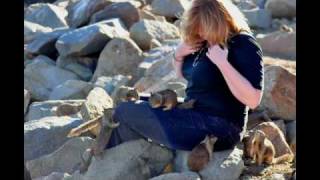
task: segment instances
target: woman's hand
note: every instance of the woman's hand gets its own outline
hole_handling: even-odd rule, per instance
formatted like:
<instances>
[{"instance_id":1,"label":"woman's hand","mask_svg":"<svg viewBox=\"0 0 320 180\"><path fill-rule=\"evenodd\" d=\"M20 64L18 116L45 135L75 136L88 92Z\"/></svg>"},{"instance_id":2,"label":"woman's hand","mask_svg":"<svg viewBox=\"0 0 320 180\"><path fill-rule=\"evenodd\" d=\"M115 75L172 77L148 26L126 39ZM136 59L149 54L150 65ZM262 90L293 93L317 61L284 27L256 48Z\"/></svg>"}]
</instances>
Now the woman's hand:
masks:
<instances>
[{"instance_id":1,"label":"woman's hand","mask_svg":"<svg viewBox=\"0 0 320 180\"><path fill-rule=\"evenodd\" d=\"M179 44L176 49L175 56L175 57L178 61L182 61L185 56L187 56L187 55L197 51L198 49L199 51L200 45L196 47L192 47L192 46L187 44L184 42L183 42Z\"/></svg>"},{"instance_id":2,"label":"woman's hand","mask_svg":"<svg viewBox=\"0 0 320 180\"><path fill-rule=\"evenodd\" d=\"M223 63L227 62L228 51L227 48L223 49L218 45L212 45L214 46L210 46L207 53L206 54L211 61L219 67L219 66L225 64Z\"/></svg>"}]
</instances>

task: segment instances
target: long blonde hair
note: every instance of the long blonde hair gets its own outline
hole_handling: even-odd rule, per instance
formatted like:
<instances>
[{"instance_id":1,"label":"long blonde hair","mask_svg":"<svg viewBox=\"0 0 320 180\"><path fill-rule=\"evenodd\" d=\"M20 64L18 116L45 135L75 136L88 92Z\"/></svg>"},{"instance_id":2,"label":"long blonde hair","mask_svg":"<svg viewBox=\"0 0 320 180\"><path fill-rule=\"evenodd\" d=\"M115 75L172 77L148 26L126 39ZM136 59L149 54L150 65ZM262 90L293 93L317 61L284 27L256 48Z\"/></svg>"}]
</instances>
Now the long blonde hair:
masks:
<instances>
[{"instance_id":1,"label":"long blonde hair","mask_svg":"<svg viewBox=\"0 0 320 180\"><path fill-rule=\"evenodd\" d=\"M225 46L229 38L234 35L240 33L240 31L246 31L251 34L251 31L244 16L241 12L231 1L227 0L193 0L189 8L182 14L180 31L183 40L188 44L195 46L203 40L199 34L201 32L207 41L212 44L219 44Z\"/></svg>"}]
</instances>

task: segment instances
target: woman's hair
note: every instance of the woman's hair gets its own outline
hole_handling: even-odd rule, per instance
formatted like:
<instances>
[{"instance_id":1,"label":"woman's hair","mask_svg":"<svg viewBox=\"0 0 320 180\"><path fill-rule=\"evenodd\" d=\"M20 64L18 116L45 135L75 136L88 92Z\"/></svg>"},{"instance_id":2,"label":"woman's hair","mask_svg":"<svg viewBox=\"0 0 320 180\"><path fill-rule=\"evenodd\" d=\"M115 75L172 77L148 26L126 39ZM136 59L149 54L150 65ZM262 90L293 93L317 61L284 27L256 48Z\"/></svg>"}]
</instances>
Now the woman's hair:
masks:
<instances>
[{"instance_id":1,"label":"woman's hair","mask_svg":"<svg viewBox=\"0 0 320 180\"><path fill-rule=\"evenodd\" d=\"M219 44L225 46L229 38L234 35L240 33L240 31L246 31L251 33L250 29L243 14L241 12L231 1L227 0L192 0L190 7L184 12L181 18L181 25L180 32L181 30L182 39L188 44L194 46L203 40L199 35L200 32L204 38L213 44Z\"/></svg>"}]
</instances>

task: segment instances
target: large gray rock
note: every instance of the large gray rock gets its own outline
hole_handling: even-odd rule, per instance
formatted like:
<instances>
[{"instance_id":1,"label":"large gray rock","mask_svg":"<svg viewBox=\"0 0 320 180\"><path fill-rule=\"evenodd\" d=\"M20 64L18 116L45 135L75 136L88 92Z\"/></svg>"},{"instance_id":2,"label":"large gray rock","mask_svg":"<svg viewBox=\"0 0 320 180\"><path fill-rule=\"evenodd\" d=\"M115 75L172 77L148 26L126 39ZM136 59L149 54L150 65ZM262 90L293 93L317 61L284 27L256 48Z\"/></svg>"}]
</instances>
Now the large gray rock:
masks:
<instances>
[{"instance_id":1,"label":"large gray rock","mask_svg":"<svg viewBox=\"0 0 320 180\"><path fill-rule=\"evenodd\" d=\"M152 9L151 12L157 15L159 15L167 17L176 17L180 15L186 10L188 5L191 2L187 0L153 0L151 5Z\"/></svg>"},{"instance_id":2,"label":"large gray rock","mask_svg":"<svg viewBox=\"0 0 320 180\"><path fill-rule=\"evenodd\" d=\"M113 38L114 35L113 28L105 24L95 24L87 26L86 26L72 31L64 34L64 35L60 37L56 43L56 47L59 53L59 54L64 56L71 55L82 56L98 52L106 45L109 40Z\"/></svg>"},{"instance_id":3,"label":"large gray rock","mask_svg":"<svg viewBox=\"0 0 320 180\"><path fill-rule=\"evenodd\" d=\"M264 67L270 66L274 65L272 66L280 66L284 68L291 73L295 75L296 75L296 61L291 61L286 59L274 58L266 56L264 56L263 59Z\"/></svg>"},{"instance_id":4,"label":"large gray rock","mask_svg":"<svg viewBox=\"0 0 320 180\"><path fill-rule=\"evenodd\" d=\"M54 172L67 173L72 174L76 169L77 171L81 162L81 156L87 148L90 148L94 140L89 137L77 137L67 140L62 146L52 153L30 161L27 161L26 165L28 170L29 170L32 178L35 178L43 176L47 176Z\"/></svg>"},{"instance_id":5,"label":"large gray rock","mask_svg":"<svg viewBox=\"0 0 320 180\"><path fill-rule=\"evenodd\" d=\"M172 47L162 47L158 50L163 53L160 53L149 59L146 58L144 62L144 74L142 78L137 82L133 85L141 92L145 92L148 93L157 91L162 90L168 88L168 83L171 82L181 82L185 84L186 84L186 80L182 78L178 78L175 72L173 65L172 66L173 51ZM140 64L140 68L142 68L142 64Z\"/></svg>"},{"instance_id":6,"label":"large gray rock","mask_svg":"<svg viewBox=\"0 0 320 180\"><path fill-rule=\"evenodd\" d=\"M123 22L120 18L113 18L109 19L97 22L96 24L106 24L114 28L114 37L129 37L129 33L126 27Z\"/></svg>"},{"instance_id":7,"label":"large gray rock","mask_svg":"<svg viewBox=\"0 0 320 180\"><path fill-rule=\"evenodd\" d=\"M199 180L201 179L199 175L197 173L191 172L186 172L182 173L169 173L158 176L150 179L151 180Z\"/></svg>"},{"instance_id":8,"label":"large gray rock","mask_svg":"<svg viewBox=\"0 0 320 180\"><path fill-rule=\"evenodd\" d=\"M56 117L46 117L38 120L30 121L24 123L24 160L30 160L38 158L41 156L51 153L57 149L67 141L67 135L71 129L76 127L80 125L83 121L78 118L73 118L66 116Z\"/></svg>"},{"instance_id":9,"label":"large gray rock","mask_svg":"<svg viewBox=\"0 0 320 180\"><path fill-rule=\"evenodd\" d=\"M104 20L114 18L120 18L125 25L128 30L132 25L140 20L140 17L138 7L133 3L129 1L127 2L116 2L110 5L105 7L104 9L97 12L91 16L90 24L95 23Z\"/></svg>"},{"instance_id":10,"label":"large gray rock","mask_svg":"<svg viewBox=\"0 0 320 180\"><path fill-rule=\"evenodd\" d=\"M78 1L79 0L56 0L53 4L57 6L64 7L62 8L67 8L69 4L72 4Z\"/></svg>"},{"instance_id":11,"label":"large gray rock","mask_svg":"<svg viewBox=\"0 0 320 180\"><path fill-rule=\"evenodd\" d=\"M42 7L48 6L47 5L47 4L42 2L38 2L38 3L31 4L25 9L24 14L25 17L28 16L33 13L37 10L41 8Z\"/></svg>"},{"instance_id":12,"label":"large gray rock","mask_svg":"<svg viewBox=\"0 0 320 180\"><path fill-rule=\"evenodd\" d=\"M61 68L66 68L68 65L73 64L78 64L90 69L92 71L96 70L93 68L96 66L98 59L93 57L87 57L67 56L59 56L56 61L56 65Z\"/></svg>"},{"instance_id":13,"label":"large gray rock","mask_svg":"<svg viewBox=\"0 0 320 180\"><path fill-rule=\"evenodd\" d=\"M111 4L112 2L105 0L79 0L74 3L70 4L67 8L69 13L68 14L67 20L70 26L75 28L86 24L89 22L91 16L96 12L102 9L106 6Z\"/></svg>"},{"instance_id":14,"label":"large gray rock","mask_svg":"<svg viewBox=\"0 0 320 180\"><path fill-rule=\"evenodd\" d=\"M94 84L95 87L100 87L104 89L108 94L112 95L114 91L120 87L120 86L127 85L130 79L130 77L121 75L116 75L112 77L106 76L100 76L96 81Z\"/></svg>"},{"instance_id":15,"label":"large gray rock","mask_svg":"<svg viewBox=\"0 0 320 180\"><path fill-rule=\"evenodd\" d=\"M232 149L234 150L228 150L217 152L215 152L212 161L210 161L207 167L201 171L200 170L200 174L203 180L235 180L239 179L240 176L245 167L244 168L244 163L242 159L243 151L237 148Z\"/></svg>"},{"instance_id":16,"label":"large gray rock","mask_svg":"<svg viewBox=\"0 0 320 180\"><path fill-rule=\"evenodd\" d=\"M257 8L257 6L253 1L249 0L245 0L241 1L235 5L241 10L248 10Z\"/></svg>"},{"instance_id":17,"label":"large gray rock","mask_svg":"<svg viewBox=\"0 0 320 180\"><path fill-rule=\"evenodd\" d=\"M25 121L29 121L36 120L46 117L51 116L56 116L56 110L58 106L65 104L69 104L77 106L78 104L79 106L81 105L85 102L84 98L83 100L54 100L39 102L32 102L34 103L30 104L29 109L25 117Z\"/></svg>"},{"instance_id":18,"label":"large gray rock","mask_svg":"<svg viewBox=\"0 0 320 180\"><path fill-rule=\"evenodd\" d=\"M264 9L265 8L265 4L267 0L253 0L253 1L260 9Z\"/></svg>"},{"instance_id":19,"label":"large gray rock","mask_svg":"<svg viewBox=\"0 0 320 180\"><path fill-rule=\"evenodd\" d=\"M265 8L271 11L273 17L281 17L292 18L296 16L296 0L268 0L265 5Z\"/></svg>"},{"instance_id":20,"label":"large gray rock","mask_svg":"<svg viewBox=\"0 0 320 180\"><path fill-rule=\"evenodd\" d=\"M75 74L71 72L62 69L44 61L41 61L41 59L36 59L24 69L24 87L29 91L30 91L32 99L39 100L47 100L49 97L50 92L58 85L63 83L68 80L74 79L75 80L76 80L80 78Z\"/></svg>"},{"instance_id":21,"label":"large gray rock","mask_svg":"<svg viewBox=\"0 0 320 180\"><path fill-rule=\"evenodd\" d=\"M264 87L263 96L260 104L256 110L266 110L271 118L277 118L285 120L296 120L296 76L284 68L280 66L272 65L265 67L264 74Z\"/></svg>"},{"instance_id":22,"label":"large gray rock","mask_svg":"<svg viewBox=\"0 0 320 180\"><path fill-rule=\"evenodd\" d=\"M97 68L91 81L95 81L98 77L103 76L111 76L119 74L126 75L132 75L132 81L135 81L137 76L137 68L140 62L142 62L144 57L142 50L138 47L134 41L129 38L124 37L122 38L114 38L108 43L100 54L98 62Z\"/></svg>"},{"instance_id":23,"label":"large gray rock","mask_svg":"<svg viewBox=\"0 0 320 180\"><path fill-rule=\"evenodd\" d=\"M62 35L70 30L65 28L61 29L60 28L53 31L54 32L44 33L39 35L26 47L26 51L29 53L38 54L51 55L51 54L56 52L55 43L58 38Z\"/></svg>"},{"instance_id":24,"label":"large gray rock","mask_svg":"<svg viewBox=\"0 0 320 180\"><path fill-rule=\"evenodd\" d=\"M277 31L272 33L264 34L258 34L256 37L257 41L262 48L263 52L268 55L273 56L275 56L281 58L296 59L296 32L287 32Z\"/></svg>"},{"instance_id":25,"label":"large gray rock","mask_svg":"<svg viewBox=\"0 0 320 180\"><path fill-rule=\"evenodd\" d=\"M52 32L52 28L48 27L45 27L41 25L31 22L24 20L24 42L27 43L28 43L34 40L37 36L45 33Z\"/></svg>"},{"instance_id":26,"label":"large gray rock","mask_svg":"<svg viewBox=\"0 0 320 180\"><path fill-rule=\"evenodd\" d=\"M130 29L130 36L138 45L141 49L146 50L150 49L152 40L155 39L159 41L160 43L167 39L172 39L179 38L180 34L178 28L174 25L167 22L161 22L153 20L141 20L133 25Z\"/></svg>"},{"instance_id":27,"label":"large gray rock","mask_svg":"<svg viewBox=\"0 0 320 180\"><path fill-rule=\"evenodd\" d=\"M25 16L25 20L39 24L43 26L45 26L49 27L53 29L61 27L68 27L66 20L67 19L65 19L68 13L64 8L50 4L46 4L30 13Z\"/></svg>"},{"instance_id":28,"label":"large gray rock","mask_svg":"<svg viewBox=\"0 0 320 180\"><path fill-rule=\"evenodd\" d=\"M94 119L103 115L103 112L105 108L112 108L114 104L112 99L109 95L103 88L99 87L95 87L95 88L91 90L86 99L85 104L84 102L82 106L80 112L82 116L84 121L88 121ZM97 135L100 130L100 126L99 128L98 126L91 131L91 132Z\"/></svg>"},{"instance_id":29,"label":"large gray rock","mask_svg":"<svg viewBox=\"0 0 320 180\"><path fill-rule=\"evenodd\" d=\"M90 91L93 87L93 85L84 81L78 80L69 80L55 87L50 94L49 99L52 100L64 100L69 99L67 100L74 99L85 99Z\"/></svg>"},{"instance_id":30,"label":"large gray rock","mask_svg":"<svg viewBox=\"0 0 320 180\"><path fill-rule=\"evenodd\" d=\"M236 148L228 150L215 152L213 154L213 158L206 167L206 168L199 172L201 179L206 180L237 180L244 169L244 163L242 159L243 151L237 148ZM188 169L187 162L190 151L182 151L178 150L177 153L175 160L175 170L178 172L184 172L189 171Z\"/></svg>"},{"instance_id":31,"label":"large gray rock","mask_svg":"<svg viewBox=\"0 0 320 180\"><path fill-rule=\"evenodd\" d=\"M133 179L146 180L150 178L154 175L158 175L166 164L170 162L173 157L172 152L167 149L155 144L151 144L144 140L136 140L132 141L126 142L108 150L105 153L102 160L93 158L87 172L80 178L75 178L73 179L92 180L92 179L99 180L104 180Z\"/></svg>"},{"instance_id":32,"label":"large gray rock","mask_svg":"<svg viewBox=\"0 0 320 180\"><path fill-rule=\"evenodd\" d=\"M32 180L62 180L62 179L71 177L71 175L67 173L55 172L51 173L50 175L46 176L39 177Z\"/></svg>"},{"instance_id":33,"label":"large gray rock","mask_svg":"<svg viewBox=\"0 0 320 180\"><path fill-rule=\"evenodd\" d=\"M59 56L56 62L56 65L61 68L65 69L74 73L78 75L81 79L85 81L89 81L92 77L96 67L98 59L97 58L87 57L67 56Z\"/></svg>"},{"instance_id":34,"label":"large gray rock","mask_svg":"<svg viewBox=\"0 0 320 180\"><path fill-rule=\"evenodd\" d=\"M268 10L264 9L254 8L256 9L244 10L242 11L247 19L248 19L248 23L250 27L255 28L269 28L271 24L272 21L271 14Z\"/></svg>"}]
</instances>

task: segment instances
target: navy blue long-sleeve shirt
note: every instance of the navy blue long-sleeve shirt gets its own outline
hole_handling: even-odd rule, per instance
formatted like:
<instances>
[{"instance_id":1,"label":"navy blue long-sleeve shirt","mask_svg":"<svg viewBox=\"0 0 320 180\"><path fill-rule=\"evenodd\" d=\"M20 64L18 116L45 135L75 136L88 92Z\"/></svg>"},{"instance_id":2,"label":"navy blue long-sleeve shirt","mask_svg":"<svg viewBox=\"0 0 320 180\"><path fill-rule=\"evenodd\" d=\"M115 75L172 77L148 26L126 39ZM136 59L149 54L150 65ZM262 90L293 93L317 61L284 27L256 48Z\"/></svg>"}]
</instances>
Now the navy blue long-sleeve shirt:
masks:
<instances>
[{"instance_id":1,"label":"navy blue long-sleeve shirt","mask_svg":"<svg viewBox=\"0 0 320 180\"><path fill-rule=\"evenodd\" d=\"M195 108L211 115L223 117L228 119L238 126L243 127L245 119L249 109L246 105L241 102L233 95L226 82L222 74L218 68L206 55L208 48L206 48L199 57L198 63L194 68L192 65L198 52L185 56L182 68L182 73L184 77L188 82L186 90L186 96L185 101L192 99L196 99ZM261 47L257 44L256 40L252 35L245 33L241 33L229 39L228 44L228 55L227 59L234 68L249 81L254 88L261 90L263 89L263 64Z\"/></svg>"}]
</instances>

